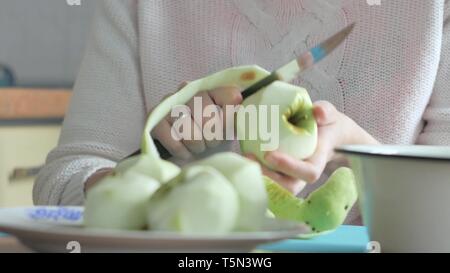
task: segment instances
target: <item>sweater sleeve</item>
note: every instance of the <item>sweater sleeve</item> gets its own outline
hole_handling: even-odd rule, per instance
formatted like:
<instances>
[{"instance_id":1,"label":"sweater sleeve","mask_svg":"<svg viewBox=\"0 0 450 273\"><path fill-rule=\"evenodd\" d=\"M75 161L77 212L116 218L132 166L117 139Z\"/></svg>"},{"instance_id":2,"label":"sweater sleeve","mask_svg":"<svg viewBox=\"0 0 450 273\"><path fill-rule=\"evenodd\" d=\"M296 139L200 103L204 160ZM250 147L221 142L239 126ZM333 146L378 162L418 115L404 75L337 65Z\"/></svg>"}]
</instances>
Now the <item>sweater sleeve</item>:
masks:
<instances>
[{"instance_id":1,"label":"sweater sleeve","mask_svg":"<svg viewBox=\"0 0 450 273\"><path fill-rule=\"evenodd\" d=\"M84 201L84 183L88 177L101 168L114 167L119 160L138 148L146 114L142 90L138 55L137 34L137 14L136 1L129 0L119 1L101 0L99 4L95 17L92 31L78 77L75 84L72 99L63 126L57 147L51 151L47 157L46 164L38 175L33 191L34 203L38 205L81 205Z\"/></svg>"},{"instance_id":2,"label":"sweater sleeve","mask_svg":"<svg viewBox=\"0 0 450 273\"><path fill-rule=\"evenodd\" d=\"M450 1L445 1L443 33L441 55L438 73L437 73L434 90L423 116L425 123L424 129L418 138L418 144L431 145L450 145Z\"/></svg>"}]
</instances>

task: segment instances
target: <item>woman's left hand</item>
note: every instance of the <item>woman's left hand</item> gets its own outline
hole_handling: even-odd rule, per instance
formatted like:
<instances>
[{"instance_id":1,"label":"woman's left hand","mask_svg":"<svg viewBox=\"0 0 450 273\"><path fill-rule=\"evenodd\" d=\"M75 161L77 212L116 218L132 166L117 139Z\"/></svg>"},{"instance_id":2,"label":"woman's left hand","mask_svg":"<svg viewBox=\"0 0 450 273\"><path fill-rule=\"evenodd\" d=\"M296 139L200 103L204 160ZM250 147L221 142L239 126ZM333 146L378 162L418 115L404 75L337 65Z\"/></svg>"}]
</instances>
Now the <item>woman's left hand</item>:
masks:
<instances>
[{"instance_id":1,"label":"woman's left hand","mask_svg":"<svg viewBox=\"0 0 450 273\"><path fill-rule=\"evenodd\" d=\"M334 151L337 146L348 144L378 144L378 142L355 122L347 116L339 111L330 103L326 101L319 101L314 104L314 108L313 112L318 125L318 144L316 150L312 156L305 160L298 160L284 153L277 151L267 152L265 158L270 168L262 166L263 174L269 177L293 193L298 194L304 187L308 183L314 183L319 179L328 163L336 158ZM253 155L245 155L250 159L257 161Z\"/></svg>"}]
</instances>

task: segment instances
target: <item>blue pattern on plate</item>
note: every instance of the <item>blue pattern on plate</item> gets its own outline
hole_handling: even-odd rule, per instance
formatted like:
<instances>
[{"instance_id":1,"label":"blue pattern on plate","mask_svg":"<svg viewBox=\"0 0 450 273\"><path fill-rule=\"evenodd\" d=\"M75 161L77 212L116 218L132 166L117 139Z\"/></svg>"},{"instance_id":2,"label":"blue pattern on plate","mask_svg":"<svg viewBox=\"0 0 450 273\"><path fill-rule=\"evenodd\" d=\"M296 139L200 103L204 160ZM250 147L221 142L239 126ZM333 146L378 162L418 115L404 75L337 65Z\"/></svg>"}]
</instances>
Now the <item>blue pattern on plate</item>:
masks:
<instances>
[{"instance_id":1,"label":"blue pattern on plate","mask_svg":"<svg viewBox=\"0 0 450 273\"><path fill-rule=\"evenodd\" d=\"M59 221L70 222L77 222L82 220L83 215L83 211L79 209L74 208L62 207L55 207L51 208L47 207L37 207L35 208L31 208L27 210L27 216L32 220L45 220L59 222Z\"/></svg>"}]
</instances>

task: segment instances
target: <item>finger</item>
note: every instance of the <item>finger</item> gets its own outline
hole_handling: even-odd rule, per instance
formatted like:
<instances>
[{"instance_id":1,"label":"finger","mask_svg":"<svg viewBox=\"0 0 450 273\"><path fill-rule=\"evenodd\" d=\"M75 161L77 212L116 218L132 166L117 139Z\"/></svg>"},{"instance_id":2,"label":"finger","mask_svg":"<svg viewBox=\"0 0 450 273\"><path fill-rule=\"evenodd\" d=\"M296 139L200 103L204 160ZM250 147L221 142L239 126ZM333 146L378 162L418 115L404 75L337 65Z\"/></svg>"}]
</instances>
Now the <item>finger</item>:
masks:
<instances>
[{"instance_id":1,"label":"finger","mask_svg":"<svg viewBox=\"0 0 450 273\"><path fill-rule=\"evenodd\" d=\"M286 154L276 151L271 152L267 152L265 156L266 161L268 162L271 168L286 175L300 179L305 181L309 183L313 183L319 179L322 172L317 166L310 162L298 160Z\"/></svg>"},{"instance_id":2,"label":"finger","mask_svg":"<svg viewBox=\"0 0 450 273\"><path fill-rule=\"evenodd\" d=\"M337 110L334 105L326 101L318 101L314 103L313 113L316 120L319 126L322 126L330 124L336 122L337 118L339 112Z\"/></svg>"},{"instance_id":3,"label":"finger","mask_svg":"<svg viewBox=\"0 0 450 273\"><path fill-rule=\"evenodd\" d=\"M280 184L281 186L289 191L295 195L296 195L302 191L306 185L306 183L293 177L285 175L281 173L271 170L263 165L258 161L254 155L245 155L245 157L258 163L261 165L262 174L268 177L274 181Z\"/></svg>"},{"instance_id":4,"label":"finger","mask_svg":"<svg viewBox=\"0 0 450 273\"><path fill-rule=\"evenodd\" d=\"M327 127L319 128L317 148L311 157L303 161L297 160L283 153L277 152L270 152L266 154L266 160L271 164L273 164L275 169L287 174L304 180L310 183L313 183L319 179L333 155L333 150L335 138L331 129Z\"/></svg>"},{"instance_id":5,"label":"finger","mask_svg":"<svg viewBox=\"0 0 450 273\"><path fill-rule=\"evenodd\" d=\"M215 147L219 145L223 139L223 131L222 116L220 110L213 100L210 96L208 92L202 92L188 102L187 105L191 110L192 115L194 120L198 126L202 130L202 134L206 147Z\"/></svg>"},{"instance_id":6,"label":"finger","mask_svg":"<svg viewBox=\"0 0 450 273\"><path fill-rule=\"evenodd\" d=\"M152 136L156 139L160 141L160 142L169 152L172 156L182 159L189 159L193 155L189 151L181 141L175 139L172 135L171 126L167 119L163 119L154 129L152 132Z\"/></svg>"},{"instance_id":7,"label":"finger","mask_svg":"<svg viewBox=\"0 0 450 273\"><path fill-rule=\"evenodd\" d=\"M286 184L292 183L296 181L296 179L271 170L266 167L259 162L257 158L253 155L249 154L250 155L245 155L245 157L259 164L261 168L263 175L265 175L269 177L273 180L278 182L282 182Z\"/></svg>"},{"instance_id":8,"label":"finger","mask_svg":"<svg viewBox=\"0 0 450 273\"><path fill-rule=\"evenodd\" d=\"M223 129L224 135L226 135L228 139L233 137L236 131L234 122L236 107L241 104L243 100L240 87L234 86L228 86L219 88L209 91L209 95L213 100L216 105L220 106L222 114Z\"/></svg>"},{"instance_id":9,"label":"finger","mask_svg":"<svg viewBox=\"0 0 450 273\"><path fill-rule=\"evenodd\" d=\"M336 140L335 134L333 134L334 131L327 127L319 128L317 148L311 157L305 160L315 166L319 170L321 174L326 167L327 163L331 160L334 155L333 149L336 145L335 144L335 138Z\"/></svg>"},{"instance_id":10,"label":"finger","mask_svg":"<svg viewBox=\"0 0 450 273\"><path fill-rule=\"evenodd\" d=\"M197 154L202 153L206 148L205 143L203 139L201 130L192 118L191 114L187 114L180 117L170 117L168 120L172 130L176 132L180 137L181 141L190 153Z\"/></svg>"},{"instance_id":11,"label":"finger","mask_svg":"<svg viewBox=\"0 0 450 273\"><path fill-rule=\"evenodd\" d=\"M209 91L209 94L217 105L223 107L227 105L237 105L241 104L243 99L242 96L240 88L236 86L226 86L224 87L220 87Z\"/></svg>"}]
</instances>

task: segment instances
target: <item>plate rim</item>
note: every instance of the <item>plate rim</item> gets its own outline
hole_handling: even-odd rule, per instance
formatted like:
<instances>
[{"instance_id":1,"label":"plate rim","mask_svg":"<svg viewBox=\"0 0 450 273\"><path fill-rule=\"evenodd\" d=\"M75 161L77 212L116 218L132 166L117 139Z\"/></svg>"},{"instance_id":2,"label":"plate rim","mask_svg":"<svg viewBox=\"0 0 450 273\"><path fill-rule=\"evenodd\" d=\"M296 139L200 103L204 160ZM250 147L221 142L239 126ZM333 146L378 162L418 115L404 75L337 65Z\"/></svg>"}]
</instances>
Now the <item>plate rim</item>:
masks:
<instances>
[{"instance_id":1,"label":"plate rim","mask_svg":"<svg viewBox=\"0 0 450 273\"><path fill-rule=\"evenodd\" d=\"M30 233L44 235L71 236L86 240L99 239L105 240L109 239L120 240L144 240L149 241L153 240L186 242L191 241L200 241L204 242L211 241L268 241L288 239L290 237L294 237L307 232L307 226L301 223L288 222L293 226L285 230L273 230L250 232L234 232L226 234L192 234L173 232L142 230L119 230L111 229L89 228L86 229L81 226L63 225L53 225L49 223L42 223L36 222L31 226L26 226L10 223L0 223L0 231L19 238L21 237L16 234ZM11 210L21 210L41 208L69 208L84 209L80 206L31 206L26 207L1 208L0 212ZM287 222L289 221L279 221L282 222Z\"/></svg>"}]
</instances>

